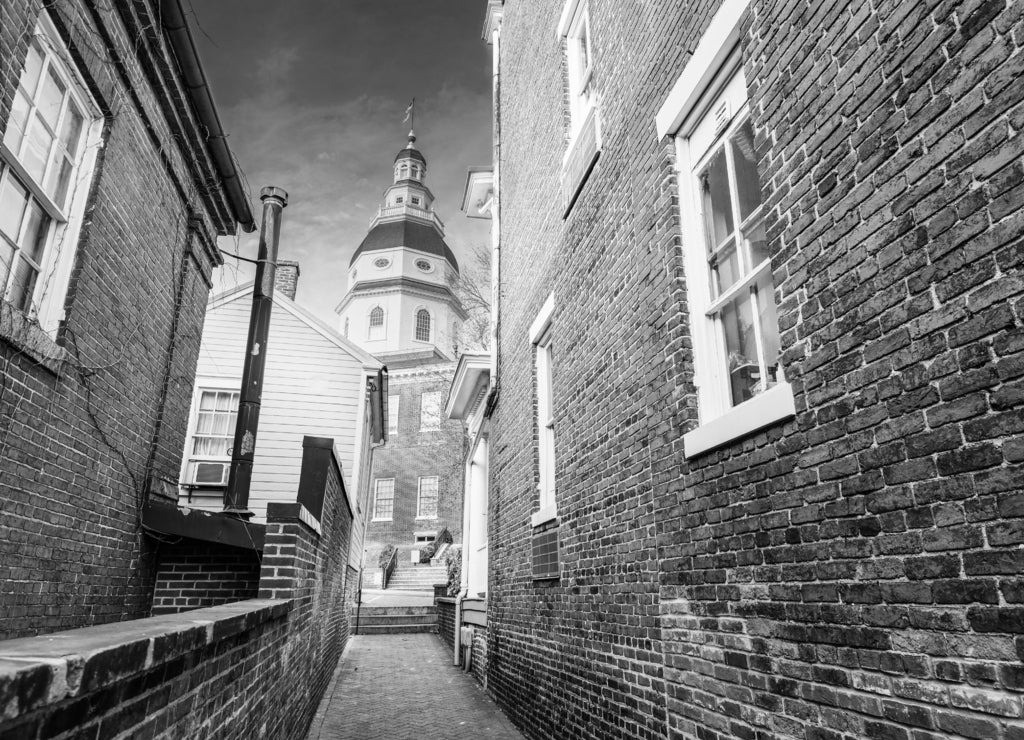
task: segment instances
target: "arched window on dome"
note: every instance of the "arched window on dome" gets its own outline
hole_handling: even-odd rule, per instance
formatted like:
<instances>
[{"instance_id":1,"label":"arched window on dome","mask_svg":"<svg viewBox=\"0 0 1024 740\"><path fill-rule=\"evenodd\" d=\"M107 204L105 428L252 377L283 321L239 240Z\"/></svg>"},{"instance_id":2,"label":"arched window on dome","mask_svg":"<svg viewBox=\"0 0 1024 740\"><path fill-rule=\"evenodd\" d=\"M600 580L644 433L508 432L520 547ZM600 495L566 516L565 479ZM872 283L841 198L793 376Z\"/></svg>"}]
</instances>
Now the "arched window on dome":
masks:
<instances>
[{"instance_id":1,"label":"arched window on dome","mask_svg":"<svg viewBox=\"0 0 1024 740\"><path fill-rule=\"evenodd\" d=\"M408 169L409 169L407 164L402 164L400 167L400 174L399 179L408 179Z\"/></svg>"},{"instance_id":2,"label":"arched window on dome","mask_svg":"<svg viewBox=\"0 0 1024 740\"><path fill-rule=\"evenodd\" d=\"M425 309L419 309L416 314L415 331L415 340L420 341L429 342L431 337L431 317L429 311Z\"/></svg>"},{"instance_id":3,"label":"arched window on dome","mask_svg":"<svg viewBox=\"0 0 1024 740\"><path fill-rule=\"evenodd\" d=\"M418 180L420 177L420 166L414 163L411 167L411 177Z\"/></svg>"},{"instance_id":4,"label":"arched window on dome","mask_svg":"<svg viewBox=\"0 0 1024 740\"><path fill-rule=\"evenodd\" d=\"M378 340L383 339L385 335L384 320L384 312L383 308L379 306L375 306L369 313L369 323L368 340Z\"/></svg>"}]
</instances>

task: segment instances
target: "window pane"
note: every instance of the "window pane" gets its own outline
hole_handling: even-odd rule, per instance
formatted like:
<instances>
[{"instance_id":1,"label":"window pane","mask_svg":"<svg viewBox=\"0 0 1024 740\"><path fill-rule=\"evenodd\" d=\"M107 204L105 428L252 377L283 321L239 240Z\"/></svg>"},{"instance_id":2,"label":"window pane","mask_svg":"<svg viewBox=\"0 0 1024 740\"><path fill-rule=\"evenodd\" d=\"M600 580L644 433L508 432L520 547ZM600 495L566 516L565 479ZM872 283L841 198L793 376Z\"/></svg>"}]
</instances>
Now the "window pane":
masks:
<instances>
[{"instance_id":1,"label":"window pane","mask_svg":"<svg viewBox=\"0 0 1024 740\"><path fill-rule=\"evenodd\" d=\"M700 175L700 188L706 231L706 235L709 249L713 249L724 241L734 231L734 225L729 190L727 164L724 149L720 148Z\"/></svg>"},{"instance_id":2,"label":"window pane","mask_svg":"<svg viewBox=\"0 0 1024 740\"><path fill-rule=\"evenodd\" d=\"M764 359L764 363L767 369L767 376L763 387L768 389L784 379L779 362L780 346L777 311L775 304L771 273L768 272L757 281L755 292L755 298L757 302Z\"/></svg>"},{"instance_id":3,"label":"window pane","mask_svg":"<svg viewBox=\"0 0 1024 740\"><path fill-rule=\"evenodd\" d=\"M734 241L730 239L724 247L711 259L710 264L714 279L715 292L716 296L725 291L741 277L741 269Z\"/></svg>"},{"instance_id":4,"label":"window pane","mask_svg":"<svg viewBox=\"0 0 1024 740\"><path fill-rule=\"evenodd\" d=\"M28 202L28 191L9 174L4 180L0 192L0 230L16 243L20 234L22 218Z\"/></svg>"},{"instance_id":5,"label":"window pane","mask_svg":"<svg viewBox=\"0 0 1024 740\"><path fill-rule=\"evenodd\" d=\"M26 312L30 309L32 296L38 272L27 260L18 258L15 270L15 274L10 287L9 299L12 304L21 311Z\"/></svg>"},{"instance_id":6,"label":"window pane","mask_svg":"<svg viewBox=\"0 0 1024 740\"><path fill-rule=\"evenodd\" d=\"M429 341L430 337L430 325L431 321L429 312L425 310L419 310L416 315L415 338L419 341Z\"/></svg>"},{"instance_id":7,"label":"window pane","mask_svg":"<svg viewBox=\"0 0 1024 740\"><path fill-rule=\"evenodd\" d=\"M757 170L757 164L752 127L748 119L740 127L730 142L734 161L741 222L754 212L760 205L762 201L762 195Z\"/></svg>"},{"instance_id":8,"label":"window pane","mask_svg":"<svg viewBox=\"0 0 1024 740\"><path fill-rule=\"evenodd\" d=\"M57 75L52 64L48 70L37 100L39 114L47 124L51 132L56 131L66 87Z\"/></svg>"},{"instance_id":9,"label":"window pane","mask_svg":"<svg viewBox=\"0 0 1024 740\"><path fill-rule=\"evenodd\" d=\"M761 381L750 297L744 290L744 294L724 306L720 314L727 356L727 370L729 375L732 405L736 405L753 397L758 390Z\"/></svg>"},{"instance_id":10,"label":"window pane","mask_svg":"<svg viewBox=\"0 0 1024 740\"><path fill-rule=\"evenodd\" d=\"M211 410L214 408L215 398L215 393L208 391L203 391L200 400L200 410Z\"/></svg>"},{"instance_id":11,"label":"window pane","mask_svg":"<svg viewBox=\"0 0 1024 740\"><path fill-rule=\"evenodd\" d=\"M29 205L27 216L27 221L22 242L23 254L27 256L37 267L41 259L50 219L34 199Z\"/></svg>"},{"instance_id":12,"label":"window pane","mask_svg":"<svg viewBox=\"0 0 1024 740\"><path fill-rule=\"evenodd\" d=\"M69 100L69 105L67 113L62 124L59 140L73 159L77 153L83 125L83 117L74 102Z\"/></svg>"},{"instance_id":13,"label":"window pane","mask_svg":"<svg viewBox=\"0 0 1024 740\"><path fill-rule=\"evenodd\" d=\"M3 295L7 280L13 265L15 251L12 245L4 238L0 236L0 296Z\"/></svg>"},{"instance_id":14,"label":"window pane","mask_svg":"<svg viewBox=\"0 0 1024 740\"><path fill-rule=\"evenodd\" d=\"M22 155L21 160L29 175L38 182L42 181L47 161L53 142L53 137L45 128L37 116L31 124L25 150Z\"/></svg>"},{"instance_id":15,"label":"window pane","mask_svg":"<svg viewBox=\"0 0 1024 740\"><path fill-rule=\"evenodd\" d=\"M39 78L42 65L43 53L39 45L39 39L33 38L27 54L25 66L20 80L20 84L30 96L34 94Z\"/></svg>"},{"instance_id":16,"label":"window pane","mask_svg":"<svg viewBox=\"0 0 1024 740\"><path fill-rule=\"evenodd\" d=\"M4 144L13 152L18 153L25 134L29 118L30 103L23 92L19 89L14 96L11 113L4 138Z\"/></svg>"},{"instance_id":17,"label":"window pane","mask_svg":"<svg viewBox=\"0 0 1024 740\"><path fill-rule=\"evenodd\" d=\"M234 411L238 404L239 394L229 392L217 393L217 409L220 411Z\"/></svg>"},{"instance_id":18,"label":"window pane","mask_svg":"<svg viewBox=\"0 0 1024 740\"><path fill-rule=\"evenodd\" d=\"M756 267L770 257L768 253L768 241L765 237L764 228L764 218L752 225L743 236L746 237L747 246L750 250L750 267Z\"/></svg>"},{"instance_id":19,"label":"window pane","mask_svg":"<svg viewBox=\"0 0 1024 740\"><path fill-rule=\"evenodd\" d=\"M71 161L63 157L59 157L59 163L56 163L51 169L44 188L53 198L59 207L65 207L73 167Z\"/></svg>"}]
</instances>

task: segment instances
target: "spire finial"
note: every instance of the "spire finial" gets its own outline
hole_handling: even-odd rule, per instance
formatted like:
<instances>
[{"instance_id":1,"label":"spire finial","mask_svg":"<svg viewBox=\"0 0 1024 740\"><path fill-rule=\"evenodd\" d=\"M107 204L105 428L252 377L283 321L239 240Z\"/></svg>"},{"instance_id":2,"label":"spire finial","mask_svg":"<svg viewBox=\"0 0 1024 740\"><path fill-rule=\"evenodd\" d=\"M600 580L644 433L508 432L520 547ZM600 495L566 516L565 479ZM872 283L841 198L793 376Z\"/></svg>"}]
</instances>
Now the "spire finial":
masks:
<instances>
[{"instance_id":1,"label":"spire finial","mask_svg":"<svg viewBox=\"0 0 1024 740\"><path fill-rule=\"evenodd\" d=\"M415 149L415 143L417 139L416 135L412 129L410 129L408 136L407 148L411 149Z\"/></svg>"}]
</instances>

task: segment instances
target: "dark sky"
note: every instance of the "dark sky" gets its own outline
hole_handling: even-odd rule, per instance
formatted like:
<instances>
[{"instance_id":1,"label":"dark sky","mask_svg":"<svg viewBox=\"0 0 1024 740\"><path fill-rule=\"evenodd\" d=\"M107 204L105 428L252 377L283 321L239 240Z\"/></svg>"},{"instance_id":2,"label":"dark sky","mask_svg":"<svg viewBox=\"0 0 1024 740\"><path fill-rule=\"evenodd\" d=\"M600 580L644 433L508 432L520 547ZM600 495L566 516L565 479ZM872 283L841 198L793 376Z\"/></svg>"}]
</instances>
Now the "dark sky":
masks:
<instances>
[{"instance_id":1,"label":"dark sky","mask_svg":"<svg viewBox=\"0 0 1024 740\"><path fill-rule=\"evenodd\" d=\"M418 145L428 160L427 183L436 196L435 208L447 228L447 241L460 259L471 247L488 242L488 222L467 220L459 209L468 166L490 163L490 50L480 37L486 0L208 0L185 0L185 5L230 145L249 182L257 215L259 188L270 184L285 188L291 197L283 218L280 258L301 261L298 301L335 326L333 308L343 295L348 261L364 235L390 179L393 156L404 146L409 125L402 120L410 100L415 96ZM229 258L213 287L216 293L251 275L251 270ZM221 247L254 257L257 238L246 235L237 240L222 240Z\"/></svg>"}]
</instances>

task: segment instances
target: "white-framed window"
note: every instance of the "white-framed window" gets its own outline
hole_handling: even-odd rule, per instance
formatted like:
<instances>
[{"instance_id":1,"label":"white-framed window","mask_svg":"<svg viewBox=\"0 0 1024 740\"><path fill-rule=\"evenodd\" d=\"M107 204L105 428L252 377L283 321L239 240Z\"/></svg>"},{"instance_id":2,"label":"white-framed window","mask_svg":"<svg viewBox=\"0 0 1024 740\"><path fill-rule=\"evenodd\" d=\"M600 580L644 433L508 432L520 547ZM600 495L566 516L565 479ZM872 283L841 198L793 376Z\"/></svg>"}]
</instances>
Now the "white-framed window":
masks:
<instances>
[{"instance_id":1,"label":"white-framed window","mask_svg":"<svg viewBox=\"0 0 1024 740\"><path fill-rule=\"evenodd\" d=\"M422 308L416 311L415 322L415 332L414 336L417 341L429 342L431 339L431 325L432 327L431 315L427 309Z\"/></svg>"},{"instance_id":2,"label":"white-framed window","mask_svg":"<svg viewBox=\"0 0 1024 740\"><path fill-rule=\"evenodd\" d=\"M418 480L417 519L436 519L438 515L438 476L420 476Z\"/></svg>"},{"instance_id":3,"label":"white-framed window","mask_svg":"<svg viewBox=\"0 0 1024 740\"><path fill-rule=\"evenodd\" d=\"M401 396L397 394L388 395L388 436L396 435L398 432L399 408L400 400Z\"/></svg>"},{"instance_id":4,"label":"white-framed window","mask_svg":"<svg viewBox=\"0 0 1024 740\"><path fill-rule=\"evenodd\" d=\"M13 97L11 111L0 148L0 290L5 300L24 313L36 318L44 330L54 334L62 315L85 203L100 139L100 112L71 62L70 55L44 11L29 42L28 52Z\"/></svg>"},{"instance_id":5,"label":"white-framed window","mask_svg":"<svg viewBox=\"0 0 1024 740\"><path fill-rule=\"evenodd\" d=\"M432 431L440 429L441 413L441 391L428 391L421 394L420 423L420 431Z\"/></svg>"},{"instance_id":6,"label":"white-framed window","mask_svg":"<svg viewBox=\"0 0 1024 740\"><path fill-rule=\"evenodd\" d=\"M239 391L226 387L197 386L194 396L190 433L186 446L186 458L182 483L191 487L224 487L227 483L240 396ZM238 388L237 381L232 387Z\"/></svg>"},{"instance_id":7,"label":"white-framed window","mask_svg":"<svg viewBox=\"0 0 1024 740\"><path fill-rule=\"evenodd\" d=\"M411 199L411 203L414 205L420 205L421 203L421 198L417 196L412 196Z\"/></svg>"},{"instance_id":8,"label":"white-framed window","mask_svg":"<svg viewBox=\"0 0 1024 740\"><path fill-rule=\"evenodd\" d=\"M588 113L594 104L593 77L594 69L588 3L584 0L577 3L566 33L566 47L570 110L573 135L581 129Z\"/></svg>"},{"instance_id":9,"label":"white-framed window","mask_svg":"<svg viewBox=\"0 0 1024 740\"><path fill-rule=\"evenodd\" d=\"M404 200L404 196L398 195L400 196L396 196L396 204L403 204L405 199Z\"/></svg>"},{"instance_id":10,"label":"white-framed window","mask_svg":"<svg viewBox=\"0 0 1024 740\"><path fill-rule=\"evenodd\" d=\"M694 347L694 380L698 394L699 426L683 436L686 456L701 453L794 414L793 395L779 360L781 350L772 273L765 232L765 211L746 90L738 46L740 24L748 0L724 0L656 119L659 135L675 133L688 308Z\"/></svg>"},{"instance_id":11,"label":"white-framed window","mask_svg":"<svg viewBox=\"0 0 1024 740\"><path fill-rule=\"evenodd\" d=\"M555 297L551 294L530 328L530 341L534 349L535 420L537 433L538 507L532 518L532 525L537 526L555 518L557 514L555 494L555 418L553 398L552 370L553 366L552 318Z\"/></svg>"},{"instance_id":12,"label":"white-framed window","mask_svg":"<svg viewBox=\"0 0 1024 740\"><path fill-rule=\"evenodd\" d=\"M387 479L379 479L375 480L374 496L373 521L390 521L393 519L395 482L393 478Z\"/></svg>"},{"instance_id":13,"label":"white-framed window","mask_svg":"<svg viewBox=\"0 0 1024 740\"><path fill-rule=\"evenodd\" d=\"M368 322L368 340L379 340L385 338L385 316L383 308L379 305L373 307L369 313Z\"/></svg>"}]
</instances>

